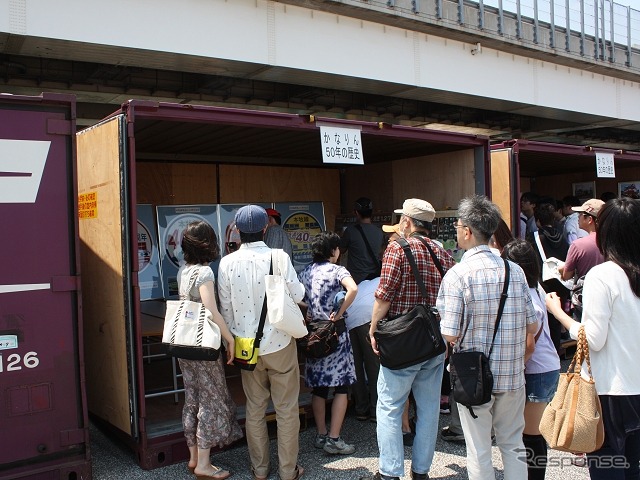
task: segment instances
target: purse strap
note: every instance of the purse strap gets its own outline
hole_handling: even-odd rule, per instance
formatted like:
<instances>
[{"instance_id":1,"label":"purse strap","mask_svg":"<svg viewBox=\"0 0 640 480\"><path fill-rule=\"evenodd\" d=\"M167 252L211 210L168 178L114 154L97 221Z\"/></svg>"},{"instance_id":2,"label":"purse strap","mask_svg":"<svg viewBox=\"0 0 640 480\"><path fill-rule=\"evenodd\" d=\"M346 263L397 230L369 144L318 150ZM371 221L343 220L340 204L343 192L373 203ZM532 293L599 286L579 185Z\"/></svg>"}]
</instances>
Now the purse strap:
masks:
<instances>
[{"instance_id":1,"label":"purse strap","mask_svg":"<svg viewBox=\"0 0 640 480\"><path fill-rule=\"evenodd\" d=\"M200 266L196 265L189 279L188 285L185 294L180 293L180 300L189 300L192 298L190 294L190 293L192 289L195 285L200 270Z\"/></svg>"},{"instance_id":2,"label":"purse strap","mask_svg":"<svg viewBox=\"0 0 640 480\"><path fill-rule=\"evenodd\" d=\"M503 260L505 267L505 278L503 287L500 299L499 307L496 320L491 344L487 358L490 358L499 326L502 315L506 301L508 297L508 292L507 294L510 278L510 270L509 263L505 258ZM459 343L461 345L467 332L471 322L468 322Z\"/></svg>"},{"instance_id":3,"label":"purse strap","mask_svg":"<svg viewBox=\"0 0 640 480\"><path fill-rule=\"evenodd\" d=\"M401 246L410 265L413 273L422 295L426 300L428 297L427 291L416 263L408 241L404 238L400 237L396 241ZM427 242L422 237L416 236L427 248L433 260L436 267L442 276L444 276L444 270L439 260Z\"/></svg>"},{"instance_id":4,"label":"purse strap","mask_svg":"<svg viewBox=\"0 0 640 480\"><path fill-rule=\"evenodd\" d=\"M575 372L577 374L581 374L581 366L583 361L586 361L587 365L587 370L590 380L593 381L592 371L591 369L589 348L584 326L580 326L576 348L576 351L567 371L567 373Z\"/></svg>"},{"instance_id":5,"label":"purse strap","mask_svg":"<svg viewBox=\"0 0 640 480\"><path fill-rule=\"evenodd\" d=\"M261 341L263 337L263 331L266 318L267 310L267 294L265 288L265 294L259 323L254 342L254 348L259 348ZM270 258L270 264L269 275L273 275L273 260L274 259Z\"/></svg>"},{"instance_id":6,"label":"purse strap","mask_svg":"<svg viewBox=\"0 0 640 480\"><path fill-rule=\"evenodd\" d=\"M362 237L369 255L372 259L375 265L376 265L380 266L381 262L375 255L369 242L364 232L362 227L359 223L355 225L355 227L358 231Z\"/></svg>"}]
</instances>

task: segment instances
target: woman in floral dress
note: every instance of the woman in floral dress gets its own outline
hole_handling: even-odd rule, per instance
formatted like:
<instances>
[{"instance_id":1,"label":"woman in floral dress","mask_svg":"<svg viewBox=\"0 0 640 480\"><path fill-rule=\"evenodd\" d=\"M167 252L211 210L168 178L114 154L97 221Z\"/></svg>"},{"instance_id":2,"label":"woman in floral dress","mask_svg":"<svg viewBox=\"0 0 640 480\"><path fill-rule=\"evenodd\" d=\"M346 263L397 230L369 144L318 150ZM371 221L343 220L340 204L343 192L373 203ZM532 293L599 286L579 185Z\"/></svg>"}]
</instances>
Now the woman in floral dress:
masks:
<instances>
[{"instance_id":1,"label":"woman in floral dress","mask_svg":"<svg viewBox=\"0 0 640 480\"><path fill-rule=\"evenodd\" d=\"M356 297L357 286L350 274L345 268L336 264L339 254L339 236L331 232L325 232L317 235L312 244L313 262L299 276L301 282L305 287L305 301L308 306L307 321L328 321L341 322L342 329L337 350L325 357L319 359L307 358L305 368L305 384L312 389L312 407L317 429L317 433L314 443L315 447L332 454L352 454L355 450L354 446L346 443L340 436L342 426L348 403L348 387L356 382L354 360L349 336L344 325L344 316L347 309ZM331 410L331 421L328 429L325 422L326 402L330 388L334 388L334 395ZM334 309L334 299L342 290L346 290L344 301Z\"/></svg>"},{"instance_id":2,"label":"woman in floral dress","mask_svg":"<svg viewBox=\"0 0 640 480\"><path fill-rule=\"evenodd\" d=\"M223 480L230 476L230 472L210 464L210 448L216 446L220 447L230 444L243 436L236 419L236 408L230 396L226 382L223 362L233 363L234 339L218 310L215 294L214 276L209 263L219 256L219 249L215 233L210 225L203 221L196 221L189 224L184 232L181 244L186 265L182 266L177 275L179 288L186 289L194 270L198 270L196 282L187 294L192 301L200 301L213 313L213 321L219 326L223 339L227 342L227 359L220 357L215 361L207 361L178 359L183 376L185 391L185 403L183 409L183 428L190 454L190 459L187 466L190 472L194 474L198 480Z\"/></svg>"}]
</instances>

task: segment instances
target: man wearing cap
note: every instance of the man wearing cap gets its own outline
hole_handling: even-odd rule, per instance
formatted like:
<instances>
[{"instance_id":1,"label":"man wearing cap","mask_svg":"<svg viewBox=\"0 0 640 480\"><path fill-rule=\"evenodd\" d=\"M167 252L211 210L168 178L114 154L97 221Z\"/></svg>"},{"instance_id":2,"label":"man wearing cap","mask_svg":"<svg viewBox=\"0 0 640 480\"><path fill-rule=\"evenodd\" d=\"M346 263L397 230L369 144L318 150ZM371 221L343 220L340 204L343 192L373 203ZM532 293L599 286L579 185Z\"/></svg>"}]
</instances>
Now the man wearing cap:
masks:
<instances>
[{"instance_id":1,"label":"man wearing cap","mask_svg":"<svg viewBox=\"0 0 640 480\"><path fill-rule=\"evenodd\" d=\"M380 257L384 242L384 236L381 229L371 223L373 207L372 201L368 198L362 197L355 201L354 210L358 222L354 225L347 227L341 239L340 250L342 254L347 253L347 269L357 284L366 279L370 280L380 275Z\"/></svg>"},{"instance_id":2,"label":"man wearing cap","mask_svg":"<svg viewBox=\"0 0 640 480\"><path fill-rule=\"evenodd\" d=\"M377 435L380 454L379 463L379 472L375 474L374 479L398 479L404 475L404 453L401 418L408 395L412 390L416 401L417 419L412 455L411 478L415 480L426 480L433 459L438 429L440 390L445 353L416 365L396 370L381 366L378 378ZM429 239L427 235L436 212L430 203L416 198L405 200L401 211L400 230L408 242L427 292L427 298L423 298L405 253L398 242L390 242L383 256L381 277L375 296L370 332L372 347L378 353L374 333L380 320L386 317L394 317L408 311L418 304L434 305L441 280L441 275L434 263L427 247L421 240L425 241L437 257L445 272L454 265L453 259L442 249Z\"/></svg>"},{"instance_id":3,"label":"man wearing cap","mask_svg":"<svg viewBox=\"0 0 640 480\"><path fill-rule=\"evenodd\" d=\"M266 210L269 220L268 227L264 236L264 242L268 247L273 248L283 249L293 261L292 250L292 244L289 237L281 226L281 214L276 210L268 207Z\"/></svg>"},{"instance_id":4,"label":"man wearing cap","mask_svg":"<svg viewBox=\"0 0 640 480\"><path fill-rule=\"evenodd\" d=\"M600 210L604 205L604 201L594 198L587 201L581 206L572 207L573 212L577 212L579 228L587 232L587 236L575 240L571 245L568 252L564 266L559 268L563 280L567 280L574 277L578 278L583 276L594 266L604 262L603 256L596 244L596 234L597 216Z\"/></svg>"},{"instance_id":5,"label":"man wearing cap","mask_svg":"<svg viewBox=\"0 0 640 480\"><path fill-rule=\"evenodd\" d=\"M298 403L300 379L296 345L291 336L274 328L266 321L264 328L256 367L254 371L241 370L242 385L246 398L246 434L252 472L254 480L265 480L269 475L269 438L265 416L270 397L276 410L279 468L280 479L289 480L300 478L304 471L297 463L299 444L299 418ZM265 295L265 277L269 272L272 259L281 266L287 266L282 273L294 301L299 302L304 298L304 287L299 281L289 258L281 249L270 249L262 239L268 224L268 213L261 207L249 204L239 209L235 216L235 224L242 242L238 250L223 257L220 262L218 274L218 288L222 315L234 336L249 338L256 336Z\"/></svg>"}]
</instances>

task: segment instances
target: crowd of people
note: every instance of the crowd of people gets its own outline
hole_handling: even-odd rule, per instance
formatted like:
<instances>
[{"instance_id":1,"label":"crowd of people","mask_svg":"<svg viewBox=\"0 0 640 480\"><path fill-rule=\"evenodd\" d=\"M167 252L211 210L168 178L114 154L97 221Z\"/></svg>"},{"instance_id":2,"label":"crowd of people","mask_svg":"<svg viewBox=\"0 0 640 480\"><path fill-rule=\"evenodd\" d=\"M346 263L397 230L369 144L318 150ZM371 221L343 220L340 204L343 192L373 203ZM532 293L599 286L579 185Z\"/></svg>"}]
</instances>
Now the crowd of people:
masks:
<instances>
[{"instance_id":1,"label":"crowd of people","mask_svg":"<svg viewBox=\"0 0 640 480\"><path fill-rule=\"evenodd\" d=\"M284 248L286 238L272 231L278 242L272 249L264 235L280 225L278 212L251 205L240 208L234 217L242 245L221 259L217 279L217 299L214 276L208 264L220 253L214 231L204 222L194 222L187 227L182 243L186 263L178 273L178 285L212 311L226 345L227 356L214 362L180 360L185 385L184 430L191 457L186 467L200 480L226 479L231 472L211 464L210 448L230 444L242 436L225 380L223 363L233 363L234 338L255 336L266 301L264 278L276 257L291 296L306 313L305 322L334 321L339 335L338 349L323 358L306 358L303 377L306 386L311 389L313 414L317 431L313 445L329 454L351 455L357 448L342 437L342 427L351 394L357 420L377 422L379 470L361 479L397 480L404 475L404 446L411 445L411 479L428 480L438 434L438 418L450 389L445 359L454 352L479 351L488 355L494 382L490 401L469 409L449 398L452 424L440 433L443 439L466 442L468 477L481 480L495 477L491 451L494 440L501 454L505 479L545 479L547 445L538 428L544 409L555 393L560 371L559 346L563 334L576 339L581 326L585 329L597 391L601 401L605 432L605 445L585 458L592 479L640 478L640 371L633 368L635 338L640 341L640 200L626 198L578 200L570 196L557 203L529 192L522 195L520 238L513 238L496 205L482 195L461 200L455 225L458 244L465 252L458 264L430 235L436 211L428 201L413 198L402 203L399 223L380 228L372 224L372 200L362 197L355 202L356 224L348 227L341 236L331 232L320 233L312 242L313 262L298 274ZM246 401L245 430L253 479L266 480L271 471L266 413L270 399L276 412L278 473L283 480L296 480L305 474L298 462L300 371L295 339L265 322L255 370L240 370ZM375 334L380 321L403 314L418 304L436 305L448 351L405 368L391 369L380 364ZM574 287L562 290L542 279L543 262L552 256L562 262L558 272L561 280L573 280ZM421 278L417 279L398 237L405 240ZM625 458L624 468L614 468L607 460L614 456ZM409 403L415 412L412 423L409 418ZM346 268L338 262L346 254Z\"/></svg>"}]
</instances>

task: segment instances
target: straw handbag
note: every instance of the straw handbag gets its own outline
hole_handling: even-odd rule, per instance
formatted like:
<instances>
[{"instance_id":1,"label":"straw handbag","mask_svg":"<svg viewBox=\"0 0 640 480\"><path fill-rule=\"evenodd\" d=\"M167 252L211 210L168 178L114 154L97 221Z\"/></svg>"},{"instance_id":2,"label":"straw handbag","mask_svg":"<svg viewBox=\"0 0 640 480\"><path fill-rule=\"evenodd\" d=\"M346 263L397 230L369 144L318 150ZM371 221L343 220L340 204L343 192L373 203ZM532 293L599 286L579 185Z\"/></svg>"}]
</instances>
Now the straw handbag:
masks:
<instances>
[{"instance_id":1,"label":"straw handbag","mask_svg":"<svg viewBox=\"0 0 640 480\"><path fill-rule=\"evenodd\" d=\"M580 326L576 351L567 373L560 374L557 391L551 402L545 409L540 424L540 431L550 448L575 453L590 453L600 448L604 440L604 429L601 406L596 390L591 370L589 350L584 327ZM581 366L585 359L590 380L586 380L581 377Z\"/></svg>"}]
</instances>

